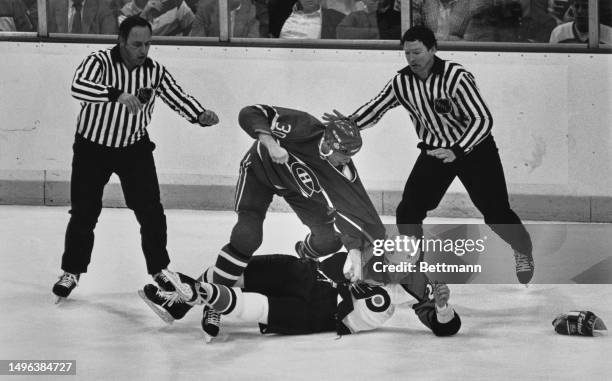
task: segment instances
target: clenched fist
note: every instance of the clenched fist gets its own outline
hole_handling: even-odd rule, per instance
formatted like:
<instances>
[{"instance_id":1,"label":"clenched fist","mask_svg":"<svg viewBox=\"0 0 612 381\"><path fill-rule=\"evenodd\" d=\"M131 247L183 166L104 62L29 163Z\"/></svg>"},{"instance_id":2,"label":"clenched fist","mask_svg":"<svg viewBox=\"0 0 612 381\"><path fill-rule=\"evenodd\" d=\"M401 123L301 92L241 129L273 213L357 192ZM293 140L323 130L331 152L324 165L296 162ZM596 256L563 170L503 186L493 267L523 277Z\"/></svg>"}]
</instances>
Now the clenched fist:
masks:
<instances>
[{"instance_id":1,"label":"clenched fist","mask_svg":"<svg viewBox=\"0 0 612 381\"><path fill-rule=\"evenodd\" d=\"M218 116L214 112L210 110L206 110L198 116L198 121L201 125L206 126L211 126L216 124L220 121L219 120Z\"/></svg>"},{"instance_id":2,"label":"clenched fist","mask_svg":"<svg viewBox=\"0 0 612 381\"><path fill-rule=\"evenodd\" d=\"M134 95L132 94L126 93L122 93L117 100L117 102L126 106L128 110L128 112L132 114L136 114L141 110L143 106L139 99Z\"/></svg>"}]
</instances>

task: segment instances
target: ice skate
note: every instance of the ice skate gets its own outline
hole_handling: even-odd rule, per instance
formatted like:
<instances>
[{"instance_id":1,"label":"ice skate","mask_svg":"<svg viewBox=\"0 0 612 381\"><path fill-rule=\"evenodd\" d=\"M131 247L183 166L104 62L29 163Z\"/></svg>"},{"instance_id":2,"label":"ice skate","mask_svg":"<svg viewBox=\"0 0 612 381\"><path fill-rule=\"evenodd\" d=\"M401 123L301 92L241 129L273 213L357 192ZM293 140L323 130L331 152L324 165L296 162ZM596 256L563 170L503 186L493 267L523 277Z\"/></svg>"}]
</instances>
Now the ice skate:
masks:
<instances>
[{"instance_id":1,"label":"ice skate","mask_svg":"<svg viewBox=\"0 0 612 381\"><path fill-rule=\"evenodd\" d=\"M179 272L175 272L165 269L161 271L167 278L182 298L190 305L205 304L207 295L206 291L204 290L199 282L192 278Z\"/></svg>"},{"instance_id":2,"label":"ice skate","mask_svg":"<svg viewBox=\"0 0 612 381\"><path fill-rule=\"evenodd\" d=\"M169 324L173 323L173 321L181 319L190 310L192 306L188 304L183 300L178 292L174 291L165 291L160 289L156 286L148 283L143 289L138 291L138 294L149 307L164 321Z\"/></svg>"},{"instance_id":3,"label":"ice skate","mask_svg":"<svg viewBox=\"0 0 612 381\"><path fill-rule=\"evenodd\" d=\"M210 343L218 336L220 329L220 322L221 316L219 313L208 306L205 306L203 310L203 315L202 319L201 324L203 330L204 338L206 343Z\"/></svg>"},{"instance_id":4,"label":"ice skate","mask_svg":"<svg viewBox=\"0 0 612 381\"><path fill-rule=\"evenodd\" d=\"M63 300L68 297L72 290L78 286L78 282L81 274L73 274L68 272L64 272L64 273L54 285L52 291L55 296L55 304L59 303Z\"/></svg>"},{"instance_id":5,"label":"ice skate","mask_svg":"<svg viewBox=\"0 0 612 381\"><path fill-rule=\"evenodd\" d=\"M516 275L520 283L526 285L526 287L531 280L533 276L535 267L532 254L523 254L515 250L514 255L515 259L515 263Z\"/></svg>"},{"instance_id":6,"label":"ice skate","mask_svg":"<svg viewBox=\"0 0 612 381\"><path fill-rule=\"evenodd\" d=\"M160 289L164 290L165 291L175 291L174 287L166 275L161 271L159 272L153 276L153 280L156 282Z\"/></svg>"}]
</instances>

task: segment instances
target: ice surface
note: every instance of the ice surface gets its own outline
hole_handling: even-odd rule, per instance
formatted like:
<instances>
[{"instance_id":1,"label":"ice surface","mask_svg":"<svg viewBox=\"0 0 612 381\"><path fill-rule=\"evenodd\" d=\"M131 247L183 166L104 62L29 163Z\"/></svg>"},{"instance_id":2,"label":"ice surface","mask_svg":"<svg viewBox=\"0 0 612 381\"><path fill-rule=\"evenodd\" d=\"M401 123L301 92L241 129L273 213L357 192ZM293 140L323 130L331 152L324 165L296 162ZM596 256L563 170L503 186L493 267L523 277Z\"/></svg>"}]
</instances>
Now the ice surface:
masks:
<instances>
[{"instance_id":1,"label":"ice surface","mask_svg":"<svg viewBox=\"0 0 612 381\"><path fill-rule=\"evenodd\" d=\"M400 308L384 328L377 331L338 338L332 333L290 337L261 335L255 325L224 319L223 340L205 345L200 329L201 309L195 309L182 320L166 326L137 296L137 289L152 281L146 273L135 216L127 209L104 209L98 225L92 263L70 298L60 305L54 305L50 288L59 274L65 228L69 216L65 207L0 206L0 302L2 306L0 333L0 359L48 359L77 361L77 379L154 380L429 380L612 380L612 364L609 360L612 344L610 336L594 338L560 336L554 333L551 322L558 313L576 309L590 309L610 325L612 321L612 285L535 284L527 288L518 284L484 285L452 285L451 301L462 318L463 326L458 335L448 338L437 338L423 327L410 308ZM211 262L227 240L235 219L232 212L168 210L169 244L173 269L196 275ZM264 228L264 243L258 253L288 253L307 231L293 214L269 213ZM435 223L459 223L463 220L435 219ZM507 252L508 272L512 273L512 256Z\"/></svg>"}]
</instances>

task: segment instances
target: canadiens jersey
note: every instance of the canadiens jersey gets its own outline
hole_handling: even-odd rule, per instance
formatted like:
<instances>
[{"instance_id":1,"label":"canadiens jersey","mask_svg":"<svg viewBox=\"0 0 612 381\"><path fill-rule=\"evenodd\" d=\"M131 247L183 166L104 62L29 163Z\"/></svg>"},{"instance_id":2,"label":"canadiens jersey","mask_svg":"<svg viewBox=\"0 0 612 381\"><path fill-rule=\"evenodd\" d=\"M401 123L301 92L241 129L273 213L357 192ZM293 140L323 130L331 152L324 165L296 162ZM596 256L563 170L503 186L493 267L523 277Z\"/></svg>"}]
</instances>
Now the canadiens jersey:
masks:
<instances>
[{"instance_id":1,"label":"canadiens jersey","mask_svg":"<svg viewBox=\"0 0 612 381\"><path fill-rule=\"evenodd\" d=\"M281 195L285 192L296 192L307 198L315 200L327 206L331 214L335 215L335 222L342 235L342 240L347 249L362 248L365 242L384 237L385 229L369 197L362 184L357 171L352 161L340 167L334 167L321 154L321 144L325 127L320 121L310 114L300 111L286 108L263 105L254 105L242 109L239 116L239 122L244 131L256 140L259 134L270 134L289 154L289 161L283 165L272 162L265 146L257 140L246 155L244 162L248 162L258 179L272 187Z\"/></svg>"}]
</instances>

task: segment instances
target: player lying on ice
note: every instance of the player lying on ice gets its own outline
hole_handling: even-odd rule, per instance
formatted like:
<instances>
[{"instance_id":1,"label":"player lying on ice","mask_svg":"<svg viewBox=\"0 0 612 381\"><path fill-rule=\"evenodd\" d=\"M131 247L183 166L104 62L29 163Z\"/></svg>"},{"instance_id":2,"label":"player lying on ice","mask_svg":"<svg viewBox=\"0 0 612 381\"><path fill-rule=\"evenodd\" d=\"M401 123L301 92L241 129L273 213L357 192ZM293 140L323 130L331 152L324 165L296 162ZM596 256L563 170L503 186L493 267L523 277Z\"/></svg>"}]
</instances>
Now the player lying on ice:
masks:
<instances>
[{"instance_id":1,"label":"player lying on ice","mask_svg":"<svg viewBox=\"0 0 612 381\"><path fill-rule=\"evenodd\" d=\"M459 316L448 302L450 291L446 284L430 282L423 273L412 273L402 278L402 283L388 283L384 285L376 281L350 283L345 279L351 274L342 274L347 252L339 252L320 262L281 254L253 256L235 287L197 281L183 274L166 271L166 275L178 291L165 291L150 283L138 292L145 302L167 323L182 318L195 304L205 304L205 314L202 323L207 341L219 333L219 323L206 320L206 312L212 310L243 321L259 323L261 333L294 334L305 334L321 332L336 332L340 335L376 329L384 324L393 314L397 305L404 304L410 305L422 323L438 336L447 336L456 334L462 325ZM368 277L366 264L365 276Z\"/></svg>"}]
</instances>

